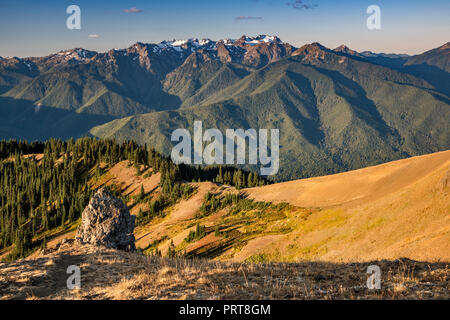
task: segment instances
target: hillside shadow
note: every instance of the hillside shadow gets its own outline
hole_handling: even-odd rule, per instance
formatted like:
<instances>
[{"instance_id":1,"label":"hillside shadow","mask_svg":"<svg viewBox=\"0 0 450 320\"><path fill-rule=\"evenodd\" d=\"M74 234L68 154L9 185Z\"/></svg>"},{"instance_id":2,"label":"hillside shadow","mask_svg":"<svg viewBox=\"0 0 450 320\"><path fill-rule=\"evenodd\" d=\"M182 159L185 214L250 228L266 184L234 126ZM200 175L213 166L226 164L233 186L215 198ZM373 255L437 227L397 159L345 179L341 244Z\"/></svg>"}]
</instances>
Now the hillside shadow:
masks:
<instances>
[{"instance_id":1,"label":"hillside shadow","mask_svg":"<svg viewBox=\"0 0 450 320\"><path fill-rule=\"evenodd\" d=\"M12 87L13 86L4 85L0 85L0 95L4 94L5 93L11 89Z\"/></svg>"},{"instance_id":2,"label":"hillside shadow","mask_svg":"<svg viewBox=\"0 0 450 320\"><path fill-rule=\"evenodd\" d=\"M393 260L381 260L362 262L345 262L341 263L309 261L283 263L266 261L265 255L255 255L248 263L237 262L233 263L199 259L174 258L170 259L153 256L146 257L138 253L127 254L117 251L85 253L73 253L66 251L51 257L47 256L31 260L24 260L8 263L0 263L0 298L18 300L30 298L47 299L64 299L76 297L87 299L100 299L115 295L107 289L115 290L116 285L125 280L132 280L134 285L123 285L121 296L136 299L146 299L150 296L157 299L175 297L185 294L187 299L204 299L213 296L217 299L366 299L378 298L393 299L416 298L444 298L448 295L446 279L449 275L449 262L436 262L416 261L404 258ZM67 281L71 274L66 272L69 265L80 266L81 289L74 293L67 288ZM381 289L371 290L367 288L368 268L375 265L381 272ZM153 279L165 278L156 286Z\"/></svg>"},{"instance_id":3,"label":"hillside shadow","mask_svg":"<svg viewBox=\"0 0 450 320\"><path fill-rule=\"evenodd\" d=\"M87 257L83 255L72 255L64 254L55 258L49 257L45 257L28 260L21 260L9 263L0 263L0 273L6 274L7 280L0 283L0 297L10 295L12 300L23 300L29 297L44 298L54 295L58 295L63 291L67 291L67 279L71 275L67 273L67 268L72 265L81 266ZM80 279L83 280L83 274Z\"/></svg>"},{"instance_id":4,"label":"hillside shadow","mask_svg":"<svg viewBox=\"0 0 450 320\"><path fill-rule=\"evenodd\" d=\"M426 63L410 65L404 65L408 62L407 58L372 57L360 57L348 54L337 52L335 54L348 57L354 60L367 63L368 62L383 67L390 68L399 72L405 73L426 81L436 89L425 88L427 87L419 87L422 89L430 91L436 99L438 99L448 104L450 100L432 91L436 91L450 97L450 74L444 70L435 66L426 64Z\"/></svg>"},{"instance_id":5,"label":"hillside shadow","mask_svg":"<svg viewBox=\"0 0 450 320\"><path fill-rule=\"evenodd\" d=\"M83 113L46 106L36 106L32 101L20 99L15 99L8 97L0 96L0 130L6 135L21 137L21 139L34 140L47 140L51 138L59 138L63 139L76 138L87 135L90 129L95 126L100 125L115 119L111 116L96 115Z\"/></svg>"},{"instance_id":6,"label":"hillside shadow","mask_svg":"<svg viewBox=\"0 0 450 320\"><path fill-rule=\"evenodd\" d=\"M419 64L417 65L411 65L403 66L399 71L410 74L414 76L422 79L426 81L433 86L439 91L450 97L450 74L447 72L437 67L426 64ZM449 103L447 99L444 103Z\"/></svg>"},{"instance_id":7,"label":"hillside shadow","mask_svg":"<svg viewBox=\"0 0 450 320\"><path fill-rule=\"evenodd\" d=\"M397 69L395 68L400 68L407 62L407 58L392 58L379 56L375 57L367 57L354 55L341 52L332 51L335 55L343 56L362 62L375 64L383 67L387 67Z\"/></svg>"},{"instance_id":8,"label":"hillside shadow","mask_svg":"<svg viewBox=\"0 0 450 320\"><path fill-rule=\"evenodd\" d=\"M300 74L289 71L285 72L304 96L297 96L296 98L301 100L302 106L304 110L299 110L300 106L296 105L285 97L281 97L287 108L286 112L296 123L298 128L300 129L304 137L313 145L319 145L324 138L324 133L320 127L321 125L319 112L317 106L317 99L309 79Z\"/></svg>"},{"instance_id":9,"label":"hillside shadow","mask_svg":"<svg viewBox=\"0 0 450 320\"><path fill-rule=\"evenodd\" d=\"M309 261L288 263L272 262L264 261L264 255L256 255L256 259L247 263L235 263L229 267L221 270L205 272L200 275L208 283L213 283L217 286L216 293L223 299L375 299L412 299L432 299L448 297L447 285L441 274L448 274L449 263L432 263L412 260L405 258L393 260L382 260L363 262L354 262L342 263ZM379 267L380 273L380 289L369 289L367 284L372 266ZM195 294L188 295L186 299L198 299ZM232 286L233 290L227 292L226 288ZM437 275L429 277L430 272Z\"/></svg>"},{"instance_id":10,"label":"hillside shadow","mask_svg":"<svg viewBox=\"0 0 450 320\"><path fill-rule=\"evenodd\" d=\"M374 102L367 97L367 94L363 88L357 83L339 73L339 72L317 67L313 67L319 72L332 79L335 86L335 90L336 94L344 98L349 103L356 115L374 129L382 134L382 136L386 137L390 135L394 137L400 142L400 135L395 129L390 127L384 120L378 110Z\"/></svg>"},{"instance_id":11,"label":"hillside shadow","mask_svg":"<svg viewBox=\"0 0 450 320\"><path fill-rule=\"evenodd\" d=\"M267 261L263 254L253 256L248 262L221 262L203 259L163 258L156 256L145 257L138 253L126 255L118 252L74 254L65 252L54 257L44 257L32 260L24 260L11 263L0 263L0 275L6 275L6 280L0 282L0 299L22 300L27 298L48 299L66 299L76 297L87 299L109 299L117 294L116 285L131 279L134 284L130 285L125 282L122 286L120 296L136 299L161 298L175 298L183 294L188 299L203 299L214 297L218 299L348 299L432 299L448 297L447 284L445 280L449 275L449 262L436 262L416 261L405 258L390 260L378 260L362 262L326 262L308 261L284 263ZM71 274L66 271L70 265L80 266L81 286L80 291L72 292L67 288L67 281ZM372 273L370 267L380 269L380 289L369 289L366 282ZM154 279L164 279L156 284Z\"/></svg>"}]
</instances>

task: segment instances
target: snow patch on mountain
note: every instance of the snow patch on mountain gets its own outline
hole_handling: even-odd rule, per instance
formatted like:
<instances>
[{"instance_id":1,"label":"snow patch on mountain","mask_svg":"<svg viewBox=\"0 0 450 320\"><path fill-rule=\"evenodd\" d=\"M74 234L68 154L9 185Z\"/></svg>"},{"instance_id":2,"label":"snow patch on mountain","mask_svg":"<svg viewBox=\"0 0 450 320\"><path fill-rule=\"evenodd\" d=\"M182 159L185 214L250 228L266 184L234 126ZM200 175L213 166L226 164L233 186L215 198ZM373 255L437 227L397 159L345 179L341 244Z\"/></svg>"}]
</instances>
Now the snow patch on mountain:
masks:
<instances>
[{"instance_id":1,"label":"snow patch on mountain","mask_svg":"<svg viewBox=\"0 0 450 320\"><path fill-rule=\"evenodd\" d=\"M24 61L24 63L28 68L31 72L32 69L32 64L28 61Z\"/></svg>"},{"instance_id":2,"label":"snow patch on mountain","mask_svg":"<svg viewBox=\"0 0 450 320\"><path fill-rule=\"evenodd\" d=\"M153 53L160 53L164 50L174 50L181 53L187 51L194 52L200 49L213 50L217 50L217 43L221 42L227 46L234 46L239 39L229 39L229 38L216 41L207 38L203 39L193 38L188 39L180 40L171 40L173 41L165 40L153 46ZM255 37L250 37L244 36L244 44L253 46L259 44L269 44L276 41L282 42L275 36L264 35L260 35Z\"/></svg>"},{"instance_id":3,"label":"snow patch on mountain","mask_svg":"<svg viewBox=\"0 0 450 320\"><path fill-rule=\"evenodd\" d=\"M87 60L91 58L97 54L98 53L94 51L90 51L82 48L76 48L74 49L62 51L56 54L56 56L60 56L61 57L65 60L72 60L83 61Z\"/></svg>"},{"instance_id":4,"label":"snow patch on mountain","mask_svg":"<svg viewBox=\"0 0 450 320\"><path fill-rule=\"evenodd\" d=\"M277 40L277 36L260 35L256 37L245 37L245 44L254 45L260 44L262 43L266 43L268 44L273 42Z\"/></svg>"}]
</instances>

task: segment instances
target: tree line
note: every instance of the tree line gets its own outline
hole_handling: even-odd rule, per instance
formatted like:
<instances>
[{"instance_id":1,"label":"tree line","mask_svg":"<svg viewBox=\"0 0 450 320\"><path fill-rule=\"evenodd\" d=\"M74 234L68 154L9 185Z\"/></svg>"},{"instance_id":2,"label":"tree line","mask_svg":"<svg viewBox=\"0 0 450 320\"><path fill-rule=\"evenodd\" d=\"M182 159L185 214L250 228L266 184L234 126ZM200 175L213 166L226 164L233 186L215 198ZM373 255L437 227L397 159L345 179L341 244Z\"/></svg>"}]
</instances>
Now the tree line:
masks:
<instances>
[{"instance_id":1,"label":"tree line","mask_svg":"<svg viewBox=\"0 0 450 320\"><path fill-rule=\"evenodd\" d=\"M45 235L54 228L66 228L79 219L89 200L95 192L89 183L94 175L99 174L99 166L109 168L121 161L128 160L135 166L138 173L142 165L152 168L152 172L161 172L160 184L164 198L159 201L172 201L188 194L191 190L184 185L185 182L210 181L234 186L238 188L252 187L267 184L267 180L251 172L232 167L222 166L195 167L182 164L178 165L146 145L141 146L132 141L117 142L113 139L107 140L99 140L91 138L82 138L77 140L72 139L65 141L53 139L43 142L31 142L12 140L0 142L0 249L16 244L9 258L14 259L25 256L34 248L43 244L46 240ZM156 203L153 208L157 212L161 203Z\"/></svg>"}]
</instances>

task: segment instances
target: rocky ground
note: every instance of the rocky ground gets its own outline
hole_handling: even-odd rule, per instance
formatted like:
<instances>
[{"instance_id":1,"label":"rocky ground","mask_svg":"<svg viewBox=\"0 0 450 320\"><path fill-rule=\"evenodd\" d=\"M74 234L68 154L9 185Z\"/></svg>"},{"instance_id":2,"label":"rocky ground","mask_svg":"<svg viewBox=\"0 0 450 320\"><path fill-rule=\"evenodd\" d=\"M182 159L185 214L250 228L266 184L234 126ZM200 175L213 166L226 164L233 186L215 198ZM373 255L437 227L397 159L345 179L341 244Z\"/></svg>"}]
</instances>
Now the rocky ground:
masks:
<instances>
[{"instance_id":1,"label":"rocky ground","mask_svg":"<svg viewBox=\"0 0 450 320\"><path fill-rule=\"evenodd\" d=\"M220 262L179 258L170 259L98 247L77 245L67 240L53 251L42 254L39 258L0 264L0 299L449 299L450 279L450 271L448 263L426 263L403 259L392 261L376 261L368 263L352 263L340 264L320 262L290 263L243 263ZM366 285L367 279L367 267L374 264L382 268L381 290L369 290ZM81 289L68 290L66 283L69 276L66 269L70 265L78 265L81 269Z\"/></svg>"}]
</instances>

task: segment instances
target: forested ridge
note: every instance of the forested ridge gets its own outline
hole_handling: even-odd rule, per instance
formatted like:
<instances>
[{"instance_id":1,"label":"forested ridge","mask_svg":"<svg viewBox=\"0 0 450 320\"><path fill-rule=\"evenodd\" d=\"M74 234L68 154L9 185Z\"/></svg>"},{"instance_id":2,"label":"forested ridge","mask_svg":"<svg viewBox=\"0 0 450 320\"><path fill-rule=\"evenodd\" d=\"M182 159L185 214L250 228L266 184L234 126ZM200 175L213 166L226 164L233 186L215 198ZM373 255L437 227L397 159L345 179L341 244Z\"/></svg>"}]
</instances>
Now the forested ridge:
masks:
<instances>
[{"instance_id":1,"label":"forested ridge","mask_svg":"<svg viewBox=\"0 0 450 320\"><path fill-rule=\"evenodd\" d=\"M16 140L0 141L0 196L1 200L0 217L0 250L14 245L12 252L8 255L9 260L24 257L37 247L46 246L46 236L50 230L57 228L64 230L74 225L95 191L90 182L94 178L99 176L106 170L121 161L127 160L136 167L138 174L141 167L151 167L153 172L161 172L161 196L151 204L152 212L139 215L138 223L148 222L149 214L154 214L163 209L165 205L172 204L190 190L186 182L197 181L212 181L241 188L265 185L268 181L256 174L231 167L223 166L195 167L184 165L175 165L170 159L163 156L153 149L130 141L118 143L114 140L100 140L89 138L82 139L65 141L54 139L44 142L36 142L30 143ZM112 190L120 194L121 190Z\"/></svg>"},{"instance_id":2,"label":"forested ridge","mask_svg":"<svg viewBox=\"0 0 450 320\"><path fill-rule=\"evenodd\" d=\"M225 133L227 129L279 129L279 171L269 178L278 182L326 175L358 169L408 157L448 150L450 146L448 124L450 120L450 73L447 61L450 54L449 43L422 54L407 58L368 57L344 47L329 49L318 43L314 43L295 48L277 38L256 37L251 44L245 36L238 41L216 48L213 41L203 44L188 41L185 45L161 49L158 44L137 43L125 49L99 53L80 49L61 52L38 58L6 58L0 60L0 139L47 140L51 138L67 139L85 137L114 138L121 142L132 140L142 145L146 143L168 157L173 147L170 133L178 129L186 129L193 135L194 121L202 121L204 128L215 128ZM241 168L256 171L258 166L247 164Z\"/></svg>"}]
</instances>

